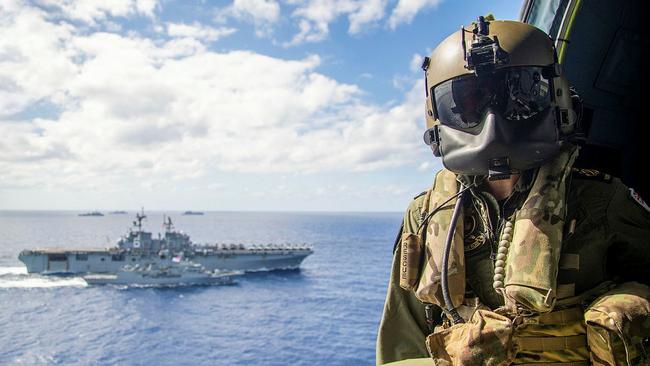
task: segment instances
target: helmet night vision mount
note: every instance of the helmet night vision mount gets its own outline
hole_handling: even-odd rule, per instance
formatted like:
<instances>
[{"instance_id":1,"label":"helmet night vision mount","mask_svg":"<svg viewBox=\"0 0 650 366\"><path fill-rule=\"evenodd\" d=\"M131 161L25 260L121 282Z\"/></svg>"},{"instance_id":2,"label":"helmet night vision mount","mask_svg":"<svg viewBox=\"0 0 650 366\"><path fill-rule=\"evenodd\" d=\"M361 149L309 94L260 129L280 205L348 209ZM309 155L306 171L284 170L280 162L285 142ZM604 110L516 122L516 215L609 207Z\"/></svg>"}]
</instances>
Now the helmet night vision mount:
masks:
<instances>
[{"instance_id":1,"label":"helmet night vision mount","mask_svg":"<svg viewBox=\"0 0 650 366\"><path fill-rule=\"evenodd\" d=\"M468 32L463 25L461 28L461 40L464 58L466 62L465 68L469 70L474 70L477 75L484 72L493 70L496 65L508 64L508 54L500 47L498 38L495 34L492 38L489 35L489 24L482 15L480 16L477 23L474 24L474 28L471 32L474 38L468 51L466 45L465 34Z\"/></svg>"}]
</instances>

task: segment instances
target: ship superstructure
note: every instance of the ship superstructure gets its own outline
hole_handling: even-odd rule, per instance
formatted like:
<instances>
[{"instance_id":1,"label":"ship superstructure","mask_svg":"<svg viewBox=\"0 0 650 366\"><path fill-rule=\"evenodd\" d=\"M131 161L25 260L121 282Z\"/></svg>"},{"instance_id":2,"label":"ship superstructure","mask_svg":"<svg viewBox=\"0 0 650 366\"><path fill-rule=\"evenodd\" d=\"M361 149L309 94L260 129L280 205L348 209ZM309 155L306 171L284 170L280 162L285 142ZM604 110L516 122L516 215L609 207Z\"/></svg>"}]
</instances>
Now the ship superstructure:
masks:
<instances>
[{"instance_id":1,"label":"ship superstructure","mask_svg":"<svg viewBox=\"0 0 650 366\"><path fill-rule=\"evenodd\" d=\"M193 244L188 235L175 229L170 216L164 219L165 233L156 238L149 232L143 230L142 223L146 217L143 212L137 214L133 226L126 235L119 239L115 247L105 248L48 248L24 250L19 254L19 259L26 265L28 273L61 274L94 273L117 273L123 266L150 263L162 264L175 257L180 257L201 265L208 270L239 270L248 271L298 268L301 262L314 251L308 245L258 245L248 246L241 244Z\"/></svg>"}]
</instances>

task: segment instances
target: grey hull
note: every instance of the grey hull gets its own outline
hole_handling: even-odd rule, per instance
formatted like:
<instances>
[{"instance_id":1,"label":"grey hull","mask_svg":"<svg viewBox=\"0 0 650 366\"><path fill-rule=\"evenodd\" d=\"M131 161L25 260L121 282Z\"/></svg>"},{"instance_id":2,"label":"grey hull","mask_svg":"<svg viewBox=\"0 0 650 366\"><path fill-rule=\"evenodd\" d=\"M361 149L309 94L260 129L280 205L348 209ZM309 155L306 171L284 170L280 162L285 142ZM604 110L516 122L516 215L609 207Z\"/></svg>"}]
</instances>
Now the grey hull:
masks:
<instances>
[{"instance_id":1,"label":"grey hull","mask_svg":"<svg viewBox=\"0 0 650 366\"><path fill-rule=\"evenodd\" d=\"M118 285L141 286L191 286L202 285L229 284L235 283L230 275L214 276L194 274L190 275L174 276L148 276L136 273L121 272L115 275L90 275L82 277L88 284L95 285Z\"/></svg>"},{"instance_id":2,"label":"grey hull","mask_svg":"<svg viewBox=\"0 0 650 366\"><path fill-rule=\"evenodd\" d=\"M19 258L25 265L29 273L56 274L103 273L117 273L125 264L136 264L144 262L164 262L164 260L154 256L126 253L111 249L97 250L62 250L27 250L20 253ZM270 250L266 251L254 250L225 250L205 254L197 253L192 256L187 256L187 259L200 264L208 270L234 270L253 271L298 268L303 260L313 252L309 250Z\"/></svg>"},{"instance_id":3,"label":"grey hull","mask_svg":"<svg viewBox=\"0 0 650 366\"><path fill-rule=\"evenodd\" d=\"M258 254L254 253L248 254L221 254L202 256L200 255L189 258L193 261L202 265L209 270L242 270L249 271L283 269L291 269L298 268L302 262L311 252L296 252L289 254Z\"/></svg>"}]
</instances>

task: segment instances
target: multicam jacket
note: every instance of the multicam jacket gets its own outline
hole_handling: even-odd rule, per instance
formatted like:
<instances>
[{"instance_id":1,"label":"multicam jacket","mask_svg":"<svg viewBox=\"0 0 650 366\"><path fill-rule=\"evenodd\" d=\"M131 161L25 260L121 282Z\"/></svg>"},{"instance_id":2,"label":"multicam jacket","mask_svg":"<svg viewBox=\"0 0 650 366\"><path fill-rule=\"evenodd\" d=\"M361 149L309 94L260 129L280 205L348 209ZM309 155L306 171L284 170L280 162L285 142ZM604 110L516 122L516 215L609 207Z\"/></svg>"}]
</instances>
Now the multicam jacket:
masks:
<instances>
[{"instance_id":1,"label":"multicam jacket","mask_svg":"<svg viewBox=\"0 0 650 366\"><path fill-rule=\"evenodd\" d=\"M634 192L617 179L593 170L573 169L570 178L560 264L557 280L558 298L570 298L575 295L593 292L600 298L582 299L583 310L589 310L586 314L581 311L575 326L583 330L586 324L602 324L625 325L624 317L629 315L616 311L616 300L626 296L626 291L645 291L645 285L625 282L635 281L648 285L650 281L650 210ZM500 203L480 185L472 189L470 199L465 200L464 210L463 233L466 283L466 299L475 298L488 309L494 310L504 305L503 296L494 290L494 266L498 243L497 234L507 218L522 205L533 182L532 174L524 174L517 184L513 196ZM425 340L431 332L425 317L425 306L413 293L400 287L400 256L402 242L397 242L386 301L377 341L377 365L399 360L430 357ZM592 364L637 364L645 355L627 350L616 342L608 341L606 329L595 328L587 336L590 344L605 342L610 350L609 354L599 354L592 349L590 356ZM403 234L417 233L422 219L421 215L425 194L415 198L407 209L402 230ZM555 322L568 322L572 308L565 313L551 313L533 329L533 333L541 329L553 328ZM565 340L565 348L559 352L571 359L589 351L584 344L572 344ZM520 363L527 363L526 355L518 355ZM636 309L648 305L641 300ZM650 329L650 319L646 319L646 325ZM625 283L621 288L615 285Z\"/></svg>"}]
</instances>

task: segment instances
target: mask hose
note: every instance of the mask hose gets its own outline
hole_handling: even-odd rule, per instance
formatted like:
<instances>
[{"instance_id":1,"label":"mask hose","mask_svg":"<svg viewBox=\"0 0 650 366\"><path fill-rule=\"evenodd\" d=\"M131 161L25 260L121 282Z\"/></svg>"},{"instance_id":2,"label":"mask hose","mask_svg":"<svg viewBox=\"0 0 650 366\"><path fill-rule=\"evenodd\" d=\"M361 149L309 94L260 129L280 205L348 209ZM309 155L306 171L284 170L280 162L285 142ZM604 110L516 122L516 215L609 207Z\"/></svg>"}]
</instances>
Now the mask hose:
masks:
<instances>
[{"instance_id":1,"label":"mask hose","mask_svg":"<svg viewBox=\"0 0 650 366\"><path fill-rule=\"evenodd\" d=\"M451 217L450 228L447 235L442 262L441 284L443 297L447 313L451 316L453 325L465 322L454 306L450 295L448 281L448 267L449 257L453 240L453 237L456 230L456 224L459 216L466 191L466 189L461 189Z\"/></svg>"}]
</instances>

